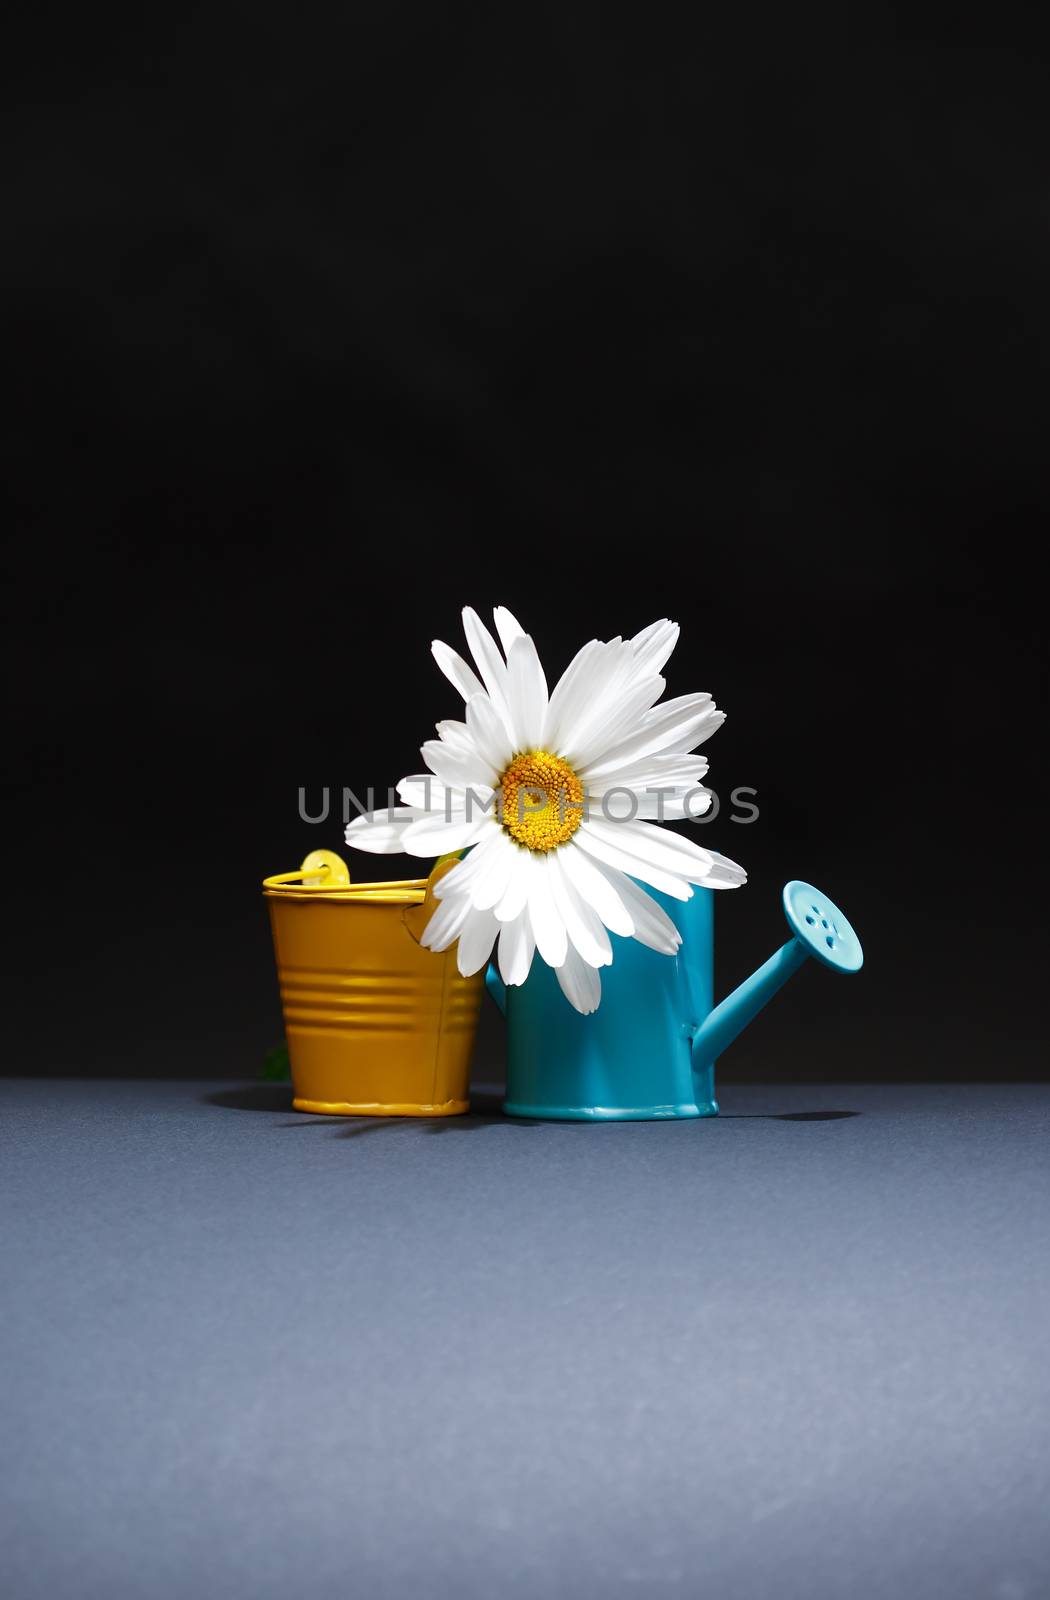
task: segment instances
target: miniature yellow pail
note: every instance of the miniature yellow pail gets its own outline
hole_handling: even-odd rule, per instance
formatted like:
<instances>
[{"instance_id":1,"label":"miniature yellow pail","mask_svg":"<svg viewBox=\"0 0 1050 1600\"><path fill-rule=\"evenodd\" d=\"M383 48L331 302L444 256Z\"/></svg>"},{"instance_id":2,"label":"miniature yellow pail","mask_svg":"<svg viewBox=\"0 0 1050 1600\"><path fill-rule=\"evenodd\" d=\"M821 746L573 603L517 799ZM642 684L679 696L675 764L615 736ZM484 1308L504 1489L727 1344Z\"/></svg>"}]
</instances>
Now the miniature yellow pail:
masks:
<instances>
[{"instance_id":1,"label":"miniature yellow pail","mask_svg":"<svg viewBox=\"0 0 1050 1600\"><path fill-rule=\"evenodd\" d=\"M262 887L269 905L296 1110L337 1115L442 1116L469 1110L469 1069L484 978L482 972L466 979L458 972L455 947L436 954L417 942L434 908L433 884L453 863L440 863L428 879L352 885L344 862L328 851L310 854L299 871L266 878Z\"/></svg>"}]
</instances>

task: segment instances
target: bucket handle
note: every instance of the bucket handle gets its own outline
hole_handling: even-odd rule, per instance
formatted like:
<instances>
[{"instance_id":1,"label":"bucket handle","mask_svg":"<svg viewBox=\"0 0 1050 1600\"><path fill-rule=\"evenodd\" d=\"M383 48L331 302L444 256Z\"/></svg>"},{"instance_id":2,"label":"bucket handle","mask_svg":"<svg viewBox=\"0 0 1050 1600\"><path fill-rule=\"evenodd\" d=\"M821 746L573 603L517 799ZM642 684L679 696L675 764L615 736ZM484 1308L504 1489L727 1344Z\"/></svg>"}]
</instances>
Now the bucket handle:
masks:
<instances>
[{"instance_id":1,"label":"bucket handle","mask_svg":"<svg viewBox=\"0 0 1050 1600\"><path fill-rule=\"evenodd\" d=\"M366 892L401 891L420 888L419 878L406 880L388 880L377 883L362 882L355 884L339 885L330 889L323 883L307 883L301 880L318 876L318 872L328 872L328 867L314 868L305 871L301 868L294 871L272 875L264 880L266 885L276 887L293 884L298 884L304 891L319 890L330 893L342 891L361 894Z\"/></svg>"}]
</instances>

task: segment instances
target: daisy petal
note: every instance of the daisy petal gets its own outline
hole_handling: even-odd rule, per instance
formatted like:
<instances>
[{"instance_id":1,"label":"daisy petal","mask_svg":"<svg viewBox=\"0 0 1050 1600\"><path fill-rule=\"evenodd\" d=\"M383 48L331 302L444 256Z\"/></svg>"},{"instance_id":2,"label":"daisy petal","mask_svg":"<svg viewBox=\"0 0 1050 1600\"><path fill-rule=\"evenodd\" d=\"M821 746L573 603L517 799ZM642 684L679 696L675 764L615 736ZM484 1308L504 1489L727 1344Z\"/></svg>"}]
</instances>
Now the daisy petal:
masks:
<instances>
[{"instance_id":1,"label":"daisy petal","mask_svg":"<svg viewBox=\"0 0 1050 1600\"><path fill-rule=\"evenodd\" d=\"M620 639L599 645L595 654L588 662L574 691L574 702L570 719L563 715L559 732L558 751L575 767L581 762L578 750L585 747L619 712L625 697L631 691L634 660L630 647Z\"/></svg>"},{"instance_id":2,"label":"daisy petal","mask_svg":"<svg viewBox=\"0 0 1050 1600\"><path fill-rule=\"evenodd\" d=\"M478 861L483 847L479 845L445 873L434 885L433 892L437 898L463 898L470 904L470 889L478 869Z\"/></svg>"},{"instance_id":3,"label":"daisy petal","mask_svg":"<svg viewBox=\"0 0 1050 1600\"><path fill-rule=\"evenodd\" d=\"M437 664L445 676L460 693L465 700L483 691L483 685L471 668L451 647L439 640L433 640L431 647L432 653Z\"/></svg>"},{"instance_id":4,"label":"daisy petal","mask_svg":"<svg viewBox=\"0 0 1050 1600\"><path fill-rule=\"evenodd\" d=\"M680 900L686 901L692 897L692 889L684 877L656 866L624 849L616 840L623 832L623 826L612 825L613 841L601 836L594 830L591 821L584 821L574 837L574 843L588 855Z\"/></svg>"},{"instance_id":5,"label":"daisy petal","mask_svg":"<svg viewBox=\"0 0 1050 1600\"><path fill-rule=\"evenodd\" d=\"M687 882L712 887L737 887L746 882L746 872L728 858L719 856L681 835L647 822L636 821L613 824L592 817L587 825L606 844L618 847L662 871L676 873Z\"/></svg>"},{"instance_id":6,"label":"daisy petal","mask_svg":"<svg viewBox=\"0 0 1050 1600\"><path fill-rule=\"evenodd\" d=\"M597 678L592 676L595 659L601 648L599 641L591 640L581 648L565 670L551 695L542 743L544 748L557 752L561 744L562 730L571 728L577 706L586 706L588 693L597 684Z\"/></svg>"},{"instance_id":7,"label":"daisy petal","mask_svg":"<svg viewBox=\"0 0 1050 1600\"><path fill-rule=\"evenodd\" d=\"M629 640L639 668L647 674L660 673L676 646L680 632L679 625L666 619L660 619Z\"/></svg>"},{"instance_id":8,"label":"daisy petal","mask_svg":"<svg viewBox=\"0 0 1050 1600\"><path fill-rule=\"evenodd\" d=\"M458 938L471 909L468 900L452 897L440 901L423 931L420 942L424 947L436 952L444 951Z\"/></svg>"},{"instance_id":9,"label":"daisy petal","mask_svg":"<svg viewBox=\"0 0 1050 1600\"><path fill-rule=\"evenodd\" d=\"M597 717L588 719L566 744L566 757L579 773L590 764L599 762L604 752L615 747L616 743L636 729L640 719L658 700L666 685L662 676L644 677L622 695L611 713L603 704Z\"/></svg>"},{"instance_id":10,"label":"daisy petal","mask_svg":"<svg viewBox=\"0 0 1050 1600\"><path fill-rule=\"evenodd\" d=\"M485 762L471 744L467 751L442 740L428 740L421 746L420 753L429 769L448 787L463 790L472 787L478 792L483 788L494 791L498 782L498 774L490 763Z\"/></svg>"},{"instance_id":11,"label":"daisy petal","mask_svg":"<svg viewBox=\"0 0 1050 1600\"><path fill-rule=\"evenodd\" d=\"M712 888L733 888L743 886L748 881L745 869L726 857L717 852L709 852L712 858L712 870L704 882L704 886Z\"/></svg>"},{"instance_id":12,"label":"daisy petal","mask_svg":"<svg viewBox=\"0 0 1050 1600\"><path fill-rule=\"evenodd\" d=\"M688 882L701 882L709 875L712 864L710 852L692 841L648 822L630 821L611 822L591 815L589 827L604 842L614 845L662 870L677 874Z\"/></svg>"},{"instance_id":13,"label":"daisy petal","mask_svg":"<svg viewBox=\"0 0 1050 1600\"><path fill-rule=\"evenodd\" d=\"M408 807L393 807L393 817L387 809L363 814L347 825L344 835L346 843L352 847L373 853L398 853L408 849L403 842L405 833L416 819L416 813Z\"/></svg>"},{"instance_id":14,"label":"daisy petal","mask_svg":"<svg viewBox=\"0 0 1050 1600\"><path fill-rule=\"evenodd\" d=\"M405 804L417 811L434 813L448 820L466 815L468 810L468 790L459 788L447 788L431 772L409 776L399 782L396 791ZM486 809L491 812L494 806L494 791L487 786L479 784L470 788L469 814L478 815Z\"/></svg>"},{"instance_id":15,"label":"daisy petal","mask_svg":"<svg viewBox=\"0 0 1050 1600\"><path fill-rule=\"evenodd\" d=\"M465 607L462 614L465 635L484 685L496 711L503 721L509 734L513 735L507 700L507 676L505 663L490 633L472 608Z\"/></svg>"},{"instance_id":16,"label":"daisy petal","mask_svg":"<svg viewBox=\"0 0 1050 1600\"><path fill-rule=\"evenodd\" d=\"M679 871L693 883L709 883L716 860L715 854L682 835L643 821L635 821L616 825L625 849L671 871ZM746 880L746 874L726 857L718 857L726 887L734 876L739 884Z\"/></svg>"},{"instance_id":17,"label":"daisy petal","mask_svg":"<svg viewBox=\"0 0 1050 1600\"><path fill-rule=\"evenodd\" d=\"M397 784L397 794L407 807L423 811L444 811L446 794L455 791L446 791L444 785L430 773L408 775Z\"/></svg>"},{"instance_id":18,"label":"daisy petal","mask_svg":"<svg viewBox=\"0 0 1050 1600\"><path fill-rule=\"evenodd\" d=\"M457 968L463 976L471 976L487 964L499 927L492 911L471 908L459 937L457 956Z\"/></svg>"},{"instance_id":19,"label":"daisy petal","mask_svg":"<svg viewBox=\"0 0 1050 1600\"><path fill-rule=\"evenodd\" d=\"M518 863L519 852L499 827L489 829L483 844L478 846L476 868L471 878L469 891L472 904L477 908L492 909L502 900Z\"/></svg>"},{"instance_id":20,"label":"daisy petal","mask_svg":"<svg viewBox=\"0 0 1050 1600\"><path fill-rule=\"evenodd\" d=\"M634 927L634 937L644 945L665 954L673 954L682 943L682 936L672 919L654 899L629 877L616 869L599 864L595 869L606 876L629 909Z\"/></svg>"},{"instance_id":21,"label":"daisy petal","mask_svg":"<svg viewBox=\"0 0 1050 1600\"><path fill-rule=\"evenodd\" d=\"M617 767L666 750L673 746L684 753L710 737L725 720L725 715L714 707L708 694L697 694L666 702L656 707L643 718L641 727L603 755L602 761L592 766L593 777L603 776Z\"/></svg>"},{"instance_id":22,"label":"daisy petal","mask_svg":"<svg viewBox=\"0 0 1050 1600\"><path fill-rule=\"evenodd\" d=\"M585 961L596 967L611 964L613 958L611 944L599 917L578 895L571 880L564 873L558 857L564 852L552 852L549 861L549 876L554 902L565 924L569 939Z\"/></svg>"},{"instance_id":23,"label":"daisy petal","mask_svg":"<svg viewBox=\"0 0 1050 1600\"><path fill-rule=\"evenodd\" d=\"M485 827L485 818L476 814L469 819L461 816L448 821L441 815L428 814L412 823L403 836L405 850L414 855L440 855L464 848L474 842L481 828Z\"/></svg>"},{"instance_id":24,"label":"daisy petal","mask_svg":"<svg viewBox=\"0 0 1050 1600\"><path fill-rule=\"evenodd\" d=\"M534 643L530 636L524 634L513 641L508 657L507 679L508 683L508 701L515 746L518 751L539 748L543 739L548 702L547 685Z\"/></svg>"},{"instance_id":25,"label":"daisy petal","mask_svg":"<svg viewBox=\"0 0 1050 1600\"><path fill-rule=\"evenodd\" d=\"M612 787L625 786L639 793L647 788L665 788L688 789L699 784L707 773L709 766L707 758L699 755L681 754L657 754L611 768L603 776L593 777L590 769L582 769L579 774L590 794L599 795Z\"/></svg>"},{"instance_id":26,"label":"daisy petal","mask_svg":"<svg viewBox=\"0 0 1050 1600\"><path fill-rule=\"evenodd\" d=\"M546 857L531 858L528 885L528 916L541 958L553 967L559 967L565 961L568 944L566 927L555 904L550 883L549 863Z\"/></svg>"},{"instance_id":27,"label":"daisy petal","mask_svg":"<svg viewBox=\"0 0 1050 1600\"><path fill-rule=\"evenodd\" d=\"M503 772L514 753L514 744L487 694L482 693L473 697L467 702L466 715L466 725L475 747L484 760L498 774Z\"/></svg>"},{"instance_id":28,"label":"daisy petal","mask_svg":"<svg viewBox=\"0 0 1050 1600\"><path fill-rule=\"evenodd\" d=\"M495 914L500 923L512 921L517 918L526 910L532 866L531 858L528 851L512 844L515 859L508 885L501 899L494 907Z\"/></svg>"},{"instance_id":29,"label":"daisy petal","mask_svg":"<svg viewBox=\"0 0 1050 1600\"><path fill-rule=\"evenodd\" d=\"M435 727L441 741L456 753L474 753L476 749L474 740L466 721L446 719L436 723Z\"/></svg>"},{"instance_id":30,"label":"daisy petal","mask_svg":"<svg viewBox=\"0 0 1050 1600\"><path fill-rule=\"evenodd\" d=\"M506 607L498 606L494 608L493 616L496 628L504 653L509 660L510 649L515 639L523 635L525 631L510 611Z\"/></svg>"},{"instance_id":31,"label":"daisy petal","mask_svg":"<svg viewBox=\"0 0 1050 1600\"><path fill-rule=\"evenodd\" d=\"M530 927L527 916L520 916L514 920L503 924L499 935L498 962L500 974L505 984L515 986L524 983L530 971L535 949L535 940Z\"/></svg>"},{"instance_id":32,"label":"daisy petal","mask_svg":"<svg viewBox=\"0 0 1050 1600\"><path fill-rule=\"evenodd\" d=\"M574 949L570 948L563 964L556 969L556 975L563 993L577 1011L585 1015L592 1013L599 1007L601 996L601 982L599 972L583 960Z\"/></svg>"},{"instance_id":33,"label":"daisy petal","mask_svg":"<svg viewBox=\"0 0 1050 1600\"><path fill-rule=\"evenodd\" d=\"M655 785L652 792L644 792L637 797L636 819L661 822L690 819L695 820L704 815L710 809L713 799L712 793L698 786L692 787L683 795L668 793L666 785Z\"/></svg>"},{"instance_id":34,"label":"daisy petal","mask_svg":"<svg viewBox=\"0 0 1050 1600\"><path fill-rule=\"evenodd\" d=\"M594 910L609 930L628 938L634 931L633 919L612 875L603 872L598 863L577 847L574 841L559 851L560 864L564 873L571 881L581 899Z\"/></svg>"},{"instance_id":35,"label":"daisy petal","mask_svg":"<svg viewBox=\"0 0 1050 1600\"><path fill-rule=\"evenodd\" d=\"M480 748L471 727L465 722L445 720L435 724L441 743L453 757L469 761L477 772L492 771L495 776L501 769L490 762Z\"/></svg>"}]
</instances>

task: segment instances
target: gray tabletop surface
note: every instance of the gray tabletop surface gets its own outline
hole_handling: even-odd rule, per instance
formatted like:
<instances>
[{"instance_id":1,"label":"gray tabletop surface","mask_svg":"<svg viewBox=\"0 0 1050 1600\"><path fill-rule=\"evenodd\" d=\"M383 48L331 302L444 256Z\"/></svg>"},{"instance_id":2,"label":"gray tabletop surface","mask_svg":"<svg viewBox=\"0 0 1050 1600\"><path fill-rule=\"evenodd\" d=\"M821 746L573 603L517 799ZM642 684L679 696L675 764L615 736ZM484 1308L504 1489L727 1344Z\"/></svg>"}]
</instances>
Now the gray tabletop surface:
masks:
<instances>
[{"instance_id":1,"label":"gray tabletop surface","mask_svg":"<svg viewBox=\"0 0 1050 1600\"><path fill-rule=\"evenodd\" d=\"M1037 1600L1050 1595L1050 1088L1027 1086L734 1087L726 1075L718 1121L589 1125L512 1123L484 1096L480 1115L442 1121L329 1120L293 1114L284 1089L195 1083L0 1082L0 1183L3 1303L0 1318L0 1592L6 1600L139 1597L654 1596Z\"/></svg>"}]
</instances>

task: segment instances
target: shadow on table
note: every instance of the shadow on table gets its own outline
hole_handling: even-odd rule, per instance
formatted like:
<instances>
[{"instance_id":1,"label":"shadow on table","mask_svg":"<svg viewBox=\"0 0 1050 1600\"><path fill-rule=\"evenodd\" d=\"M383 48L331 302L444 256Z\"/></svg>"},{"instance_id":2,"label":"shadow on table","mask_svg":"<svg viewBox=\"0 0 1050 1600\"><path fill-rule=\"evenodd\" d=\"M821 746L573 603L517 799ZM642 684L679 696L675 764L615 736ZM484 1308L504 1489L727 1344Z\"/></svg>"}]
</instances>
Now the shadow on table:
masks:
<instances>
[{"instance_id":1,"label":"shadow on table","mask_svg":"<svg viewBox=\"0 0 1050 1600\"><path fill-rule=\"evenodd\" d=\"M340 1137L354 1137L367 1133L407 1126L416 1127L433 1134L470 1132L493 1125L523 1129L543 1125L539 1120L507 1117L502 1113L503 1090L479 1085L471 1090L471 1112L455 1117L342 1118L294 1113L294 1120L278 1125L286 1129L341 1125ZM292 1089L288 1084L258 1084L213 1092L204 1097L204 1103L232 1110L287 1112L292 1110ZM774 1120L788 1122L826 1122L856 1117L860 1112L838 1109L816 1109L788 1112L722 1112L718 1120ZM565 1128L584 1128L594 1126L591 1122L566 1120L559 1125Z\"/></svg>"},{"instance_id":2,"label":"shadow on table","mask_svg":"<svg viewBox=\"0 0 1050 1600\"><path fill-rule=\"evenodd\" d=\"M262 1111L275 1112L292 1110L292 1090L289 1084L268 1083L241 1087L210 1093L203 1097L203 1103L235 1110Z\"/></svg>"},{"instance_id":3,"label":"shadow on table","mask_svg":"<svg viewBox=\"0 0 1050 1600\"><path fill-rule=\"evenodd\" d=\"M773 1120L793 1122L818 1122L839 1120L858 1116L862 1113L852 1110L827 1109L776 1113L769 1112L737 1113L719 1113L719 1121L739 1119L750 1120Z\"/></svg>"},{"instance_id":4,"label":"shadow on table","mask_svg":"<svg viewBox=\"0 0 1050 1600\"><path fill-rule=\"evenodd\" d=\"M490 1125L527 1128L539 1124L529 1119L505 1117L502 1112L503 1090L480 1087L471 1090L471 1112L456 1117L342 1117L334 1115L314 1116L304 1113L293 1113L293 1120L278 1125L284 1129L320 1127L337 1128L344 1138L366 1133L410 1127L433 1133L472 1131ZM292 1087L287 1084L258 1084L231 1088L206 1094L202 1103L239 1111L292 1112Z\"/></svg>"},{"instance_id":5,"label":"shadow on table","mask_svg":"<svg viewBox=\"0 0 1050 1600\"><path fill-rule=\"evenodd\" d=\"M523 1131L545 1125L538 1120L505 1116L502 1111L502 1093L490 1094L471 1091L471 1112L462 1115L441 1117L411 1117L346 1119L347 1125L342 1131L341 1137L350 1138L386 1129L409 1126L428 1135L451 1135L474 1132L488 1128L503 1128Z\"/></svg>"}]
</instances>

